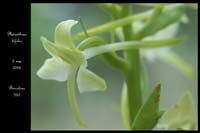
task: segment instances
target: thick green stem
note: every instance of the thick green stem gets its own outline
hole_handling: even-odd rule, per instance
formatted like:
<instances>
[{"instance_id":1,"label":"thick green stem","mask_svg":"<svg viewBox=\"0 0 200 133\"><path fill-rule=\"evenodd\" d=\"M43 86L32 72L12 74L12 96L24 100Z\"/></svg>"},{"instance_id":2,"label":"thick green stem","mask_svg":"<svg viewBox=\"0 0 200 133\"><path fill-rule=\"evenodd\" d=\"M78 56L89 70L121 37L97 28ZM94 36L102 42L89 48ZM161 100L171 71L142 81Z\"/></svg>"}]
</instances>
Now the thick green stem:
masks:
<instances>
[{"instance_id":1,"label":"thick green stem","mask_svg":"<svg viewBox=\"0 0 200 133\"><path fill-rule=\"evenodd\" d=\"M142 104L142 95L141 91L143 90L141 84L141 73L140 75L141 69L141 63L140 59L139 50L130 50L126 51L126 57L127 61L129 61L128 69L124 72L125 78L127 84L128 92L129 105L130 119L130 123L132 123L136 115ZM130 58L131 57L133 58Z\"/></svg>"},{"instance_id":2,"label":"thick green stem","mask_svg":"<svg viewBox=\"0 0 200 133\"><path fill-rule=\"evenodd\" d=\"M125 72L124 73L127 86L128 96L129 109L130 117L130 124L132 123L136 115L142 104L142 96L141 89L142 91L141 84L141 73L140 75L141 69L140 53L139 49L135 49L131 50L126 50L125 52L125 56L128 66ZM132 40L133 36L132 25L130 24L123 27L124 36L126 41ZM132 14L132 8L130 4L125 4L123 8L124 14L124 15L128 16Z\"/></svg>"}]
</instances>

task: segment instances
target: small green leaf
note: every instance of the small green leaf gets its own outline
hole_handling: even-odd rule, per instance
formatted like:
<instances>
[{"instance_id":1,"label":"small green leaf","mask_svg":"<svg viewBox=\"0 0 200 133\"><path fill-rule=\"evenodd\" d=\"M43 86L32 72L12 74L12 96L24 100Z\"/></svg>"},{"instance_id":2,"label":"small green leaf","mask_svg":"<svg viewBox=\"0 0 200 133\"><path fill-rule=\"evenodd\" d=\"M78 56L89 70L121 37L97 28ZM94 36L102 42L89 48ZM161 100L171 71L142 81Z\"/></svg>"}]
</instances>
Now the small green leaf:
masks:
<instances>
[{"instance_id":1,"label":"small green leaf","mask_svg":"<svg viewBox=\"0 0 200 133\"><path fill-rule=\"evenodd\" d=\"M67 79L70 65L60 59L61 58L55 57L51 57L53 58L46 59L46 61L45 61L43 66L38 70L37 74L40 78L50 80L62 81L66 81Z\"/></svg>"},{"instance_id":2,"label":"small green leaf","mask_svg":"<svg viewBox=\"0 0 200 133\"><path fill-rule=\"evenodd\" d=\"M196 128L196 120L195 116L194 105L191 93L190 92L186 92L175 105L170 108L164 115L161 122L160 126L167 130L195 130Z\"/></svg>"},{"instance_id":3,"label":"small green leaf","mask_svg":"<svg viewBox=\"0 0 200 133\"><path fill-rule=\"evenodd\" d=\"M104 91L106 88L107 87L106 84L105 80L100 77L91 71L87 69L86 68L86 67L82 65L83 66L80 66L77 78L77 83L79 90L81 93L84 92L98 91L99 90Z\"/></svg>"},{"instance_id":4,"label":"small green leaf","mask_svg":"<svg viewBox=\"0 0 200 133\"><path fill-rule=\"evenodd\" d=\"M160 99L159 101L160 95L160 89L161 85L159 83L155 88L151 94L147 99L146 101L140 109L136 116L136 117L133 122L132 127L132 129L137 130L149 130L153 129L156 124L157 124L158 120L160 117L161 113L159 111L159 105Z\"/></svg>"},{"instance_id":5,"label":"small green leaf","mask_svg":"<svg viewBox=\"0 0 200 133\"><path fill-rule=\"evenodd\" d=\"M55 43L63 46L69 48L74 48L74 47L71 36L71 29L74 25L78 23L78 21L72 20L66 20L68 21L63 21L58 24L55 29Z\"/></svg>"}]
</instances>

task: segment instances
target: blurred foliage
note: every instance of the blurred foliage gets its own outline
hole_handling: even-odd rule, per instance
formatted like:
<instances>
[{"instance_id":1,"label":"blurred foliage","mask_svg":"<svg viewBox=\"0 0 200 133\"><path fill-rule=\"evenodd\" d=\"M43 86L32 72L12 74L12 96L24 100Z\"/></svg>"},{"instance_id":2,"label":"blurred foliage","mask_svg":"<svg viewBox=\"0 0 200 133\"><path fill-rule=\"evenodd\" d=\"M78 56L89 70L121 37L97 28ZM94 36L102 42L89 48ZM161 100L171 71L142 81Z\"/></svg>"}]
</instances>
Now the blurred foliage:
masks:
<instances>
[{"instance_id":1,"label":"blurred foliage","mask_svg":"<svg viewBox=\"0 0 200 133\"><path fill-rule=\"evenodd\" d=\"M66 82L61 83L54 81L42 80L35 75L37 71L43 63L45 59L50 57L46 51L44 50L40 41L40 36L44 36L53 41L54 39L54 30L56 25L61 21L69 19L78 19L80 15L86 27L89 28L108 22L109 18L96 4L31 4L31 130L55 130L78 129L82 129L76 124L67 100ZM108 87L107 91L103 92L77 94L79 104L83 120L84 120L90 125L90 129L105 129L109 130L123 129L121 114L118 112L113 110L113 105L120 105L121 91L123 80L122 74L116 70L112 69L98 58L89 59L89 68L105 79ZM149 83L148 88L152 88L155 84L160 83L162 84L161 99L161 108L167 108L174 104L183 93L187 90L192 91L196 109L197 111L197 99L198 95L197 90L197 80L192 80L181 73L172 66L160 60L157 60L152 63L145 60L145 64L148 71L148 75ZM198 51L197 46L197 32L198 26L197 15L197 11L191 9L187 9L187 15L190 21L189 24L182 24L178 35L187 35L188 38L183 45L175 46L172 50L174 51L193 67L196 72L198 72L197 59L197 55ZM144 7L136 5L134 8L135 13L149 9L149 7ZM82 31L81 27L77 25L73 29L72 33L77 33ZM104 34L103 36L108 39L109 38L108 34ZM148 89L145 96L152 90ZM77 44L78 41L74 42Z\"/></svg>"}]
</instances>

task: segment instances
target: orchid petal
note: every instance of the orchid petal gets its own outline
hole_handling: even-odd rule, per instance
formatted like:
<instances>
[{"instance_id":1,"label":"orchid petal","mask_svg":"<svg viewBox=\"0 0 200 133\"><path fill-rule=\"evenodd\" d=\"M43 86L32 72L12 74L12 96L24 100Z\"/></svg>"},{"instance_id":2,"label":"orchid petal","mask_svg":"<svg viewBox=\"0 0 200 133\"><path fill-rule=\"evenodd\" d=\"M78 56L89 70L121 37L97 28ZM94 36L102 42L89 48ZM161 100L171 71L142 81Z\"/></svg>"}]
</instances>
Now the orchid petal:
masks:
<instances>
[{"instance_id":1,"label":"orchid petal","mask_svg":"<svg viewBox=\"0 0 200 133\"><path fill-rule=\"evenodd\" d=\"M80 66L77 78L77 83L79 90L81 93L84 92L98 91L99 90L104 91L106 88L107 87L106 84L105 80L100 77L91 71L85 68L87 67L83 65L81 66Z\"/></svg>"},{"instance_id":2,"label":"orchid petal","mask_svg":"<svg viewBox=\"0 0 200 133\"><path fill-rule=\"evenodd\" d=\"M53 58L46 59L43 66L38 70L37 74L40 78L48 80L54 80L62 82L62 81L66 81L68 76L68 73L70 65L61 60L60 58L56 57L51 57Z\"/></svg>"},{"instance_id":3,"label":"orchid petal","mask_svg":"<svg viewBox=\"0 0 200 133\"><path fill-rule=\"evenodd\" d=\"M78 21L72 20L66 20L68 21L63 21L59 23L56 27L55 32L55 43L66 47L69 48L74 48L74 47L71 36L71 29L74 25L78 23Z\"/></svg>"}]
</instances>

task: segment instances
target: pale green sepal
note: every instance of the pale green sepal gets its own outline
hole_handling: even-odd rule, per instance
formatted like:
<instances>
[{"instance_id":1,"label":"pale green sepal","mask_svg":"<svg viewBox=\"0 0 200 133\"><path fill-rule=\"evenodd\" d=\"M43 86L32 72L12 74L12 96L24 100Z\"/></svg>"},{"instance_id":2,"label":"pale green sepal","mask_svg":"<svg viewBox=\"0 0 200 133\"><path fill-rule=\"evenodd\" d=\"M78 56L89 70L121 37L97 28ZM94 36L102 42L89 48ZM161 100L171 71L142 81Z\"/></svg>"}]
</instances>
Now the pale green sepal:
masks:
<instances>
[{"instance_id":1,"label":"pale green sepal","mask_svg":"<svg viewBox=\"0 0 200 133\"><path fill-rule=\"evenodd\" d=\"M74 48L74 47L71 37L71 29L74 25L78 23L78 21L72 20L66 20L68 21L63 21L58 24L55 29L55 43L58 44L62 45L68 48Z\"/></svg>"},{"instance_id":2,"label":"pale green sepal","mask_svg":"<svg viewBox=\"0 0 200 133\"><path fill-rule=\"evenodd\" d=\"M71 63L75 61L76 57L76 53L72 50L67 48L65 48L61 45L56 45L48 40L44 37L41 37L41 40L46 51L52 56L58 57L60 58L67 63L71 64Z\"/></svg>"},{"instance_id":3,"label":"pale green sepal","mask_svg":"<svg viewBox=\"0 0 200 133\"><path fill-rule=\"evenodd\" d=\"M194 105L191 93L189 91L185 93L176 104L171 107L164 115L161 122L160 126L167 130L195 130L196 128L196 120L195 116Z\"/></svg>"},{"instance_id":4,"label":"pale green sepal","mask_svg":"<svg viewBox=\"0 0 200 133\"><path fill-rule=\"evenodd\" d=\"M40 38L40 42L41 41L43 46L48 53L52 56L55 56L54 52L46 47L45 45L56 45L54 43L50 41L45 37L41 36Z\"/></svg>"},{"instance_id":5,"label":"pale green sepal","mask_svg":"<svg viewBox=\"0 0 200 133\"><path fill-rule=\"evenodd\" d=\"M46 59L44 63L41 68L37 71L37 74L40 78L48 80L65 81L67 80L69 69L70 65L61 60L60 58L56 57L51 57L53 58Z\"/></svg>"}]
</instances>

